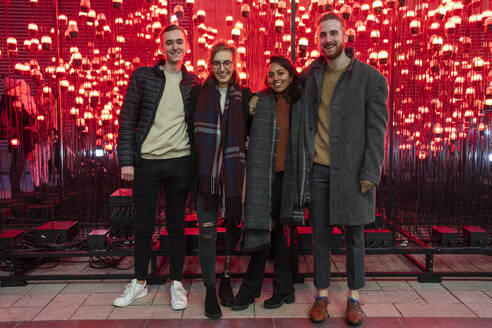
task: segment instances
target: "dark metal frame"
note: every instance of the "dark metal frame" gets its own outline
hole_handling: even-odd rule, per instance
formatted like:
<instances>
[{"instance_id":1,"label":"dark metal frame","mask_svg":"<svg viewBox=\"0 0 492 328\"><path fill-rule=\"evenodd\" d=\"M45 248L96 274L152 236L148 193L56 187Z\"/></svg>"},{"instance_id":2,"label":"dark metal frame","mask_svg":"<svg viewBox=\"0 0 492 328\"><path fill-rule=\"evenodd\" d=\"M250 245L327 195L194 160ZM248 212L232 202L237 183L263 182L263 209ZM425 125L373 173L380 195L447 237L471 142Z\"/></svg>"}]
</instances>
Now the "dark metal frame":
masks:
<instances>
[{"instance_id":1,"label":"dark metal frame","mask_svg":"<svg viewBox=\"0 0 492 328\"><path fill-rule=\"evenodd\" d=\"M456 248L429 248L411 247L405 248L397 247L391 248L366 248L366 255L385 255L389 254L398 255L403 255L420 271L398 272L366 272L366 277L417 277L419 282L441 282L443 277L492 277L492 272L436 272L433 267L434 261L434 255L450 254L459 255L492 255L492 247L476 248L472 247ZM313 277L313 273L299 273L298 266L299 255L304 254L310 254L311 252L304 253L294 248L291 255L294 278L295 282L302 282L305 277ZM421 254L425 256L425 265L411 255ZM333 249L332 254L346 254L345 249ZM332 277L347 277L345 272L332 273Z\"/></svg>"},{"instance_id":2,"label":"dark metal frame","mask_svg":"<svg viewBox=\"0 0 492 328\"><path fill-rule=\"evenodd\" d=\"M366 248L366 254L373 255L395 254L403 255L420 271L412 272L366 272L366 277L416 277L421 282L440 282L443 277L492 277L492 272L437 272L433 270L434 255L444 254L467 255L492 255L492 247L477 248L473 247L451 248L434 248L416 247L400 248L394 247L392 248ZM134 256L134 250L104 250L82 251L28 251L14 250L10 252L5 252L2 257L8 259L12 263L9 275L0 279L2 287L9 286L21 286L26 285L28 281L76 280L124 279L132 279L134 274L119 274L115 273L93 274L25 274L26 269L20 270L17 263L21 259L27 259L81 257L106 256ZM152 251L151 262L151 272L148 278L148 283L164 283L167 279L167 275L158 274L164 261L159 261L158 257L167 256L167 250L156 249ZM291 243L291 269L295 282L301 283L307 277L313 277L313 272L299 272L299 255L310 254L312 252L302 252L295 243ZM411 255L421 254L425 255L425 265ZM333 272L332 277L346 277L346 272ZM202 274L185 274L185 278L200 278ZM332 254L345 254L345 249L333 249ZM244 274L234 274L233 277L242 277ZM194 252L186 255L196 255ZM248 255L242 253L236 255Z\"/></svg>"}]
</instances>

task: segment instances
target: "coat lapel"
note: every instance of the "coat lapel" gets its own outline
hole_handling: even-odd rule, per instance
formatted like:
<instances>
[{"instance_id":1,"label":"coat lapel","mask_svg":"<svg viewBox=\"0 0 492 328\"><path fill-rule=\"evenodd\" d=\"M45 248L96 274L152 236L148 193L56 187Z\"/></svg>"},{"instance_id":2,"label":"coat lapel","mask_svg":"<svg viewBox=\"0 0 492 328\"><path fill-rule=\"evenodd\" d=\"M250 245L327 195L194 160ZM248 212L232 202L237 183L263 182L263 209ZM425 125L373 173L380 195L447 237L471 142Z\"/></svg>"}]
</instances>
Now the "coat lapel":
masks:
<instances>
[{"instance_id":1,"label":"coat lapel","mask_svg":"<svg viewBox=\"0 0 492 328\"><path fill-rule=\"evenodd\" d=\"M322 89L323 77L325 65L324 66L325 61L323 57L318 57L316 65L317 65L314 71L314 77L316 85L317 91L317 106L319 106L321 99Z\"/></svg>"}]
</instances>

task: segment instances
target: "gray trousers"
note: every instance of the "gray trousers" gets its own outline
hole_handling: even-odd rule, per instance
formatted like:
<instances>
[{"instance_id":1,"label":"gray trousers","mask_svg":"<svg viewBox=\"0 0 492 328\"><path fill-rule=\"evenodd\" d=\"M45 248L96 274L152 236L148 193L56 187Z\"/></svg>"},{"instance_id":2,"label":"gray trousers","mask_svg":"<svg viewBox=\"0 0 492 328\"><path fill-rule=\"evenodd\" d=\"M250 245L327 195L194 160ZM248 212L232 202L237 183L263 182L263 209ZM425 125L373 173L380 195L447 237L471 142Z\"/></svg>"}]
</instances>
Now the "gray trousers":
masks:
<instances>
[{"instance_id":1,"label":"gray trousers","mask_svg":"<svg viewBox=\"0 0 492 328\"><path fill-rule=\"evenodd\" d=\"M314 164L311 180L311 193L310 214L312 229L314 260L314 284L317 289L325 289L329 287L331 274L331 252L332 226L330 222L330 167L318 164ZM347 250L346 254L346 268L348 279L348 288L354 290L364 287L365 283L365 278L364 257L365 253L364 236L364 225L350 226L345 225L345 241Z\"/></svg>"}]
</instances>

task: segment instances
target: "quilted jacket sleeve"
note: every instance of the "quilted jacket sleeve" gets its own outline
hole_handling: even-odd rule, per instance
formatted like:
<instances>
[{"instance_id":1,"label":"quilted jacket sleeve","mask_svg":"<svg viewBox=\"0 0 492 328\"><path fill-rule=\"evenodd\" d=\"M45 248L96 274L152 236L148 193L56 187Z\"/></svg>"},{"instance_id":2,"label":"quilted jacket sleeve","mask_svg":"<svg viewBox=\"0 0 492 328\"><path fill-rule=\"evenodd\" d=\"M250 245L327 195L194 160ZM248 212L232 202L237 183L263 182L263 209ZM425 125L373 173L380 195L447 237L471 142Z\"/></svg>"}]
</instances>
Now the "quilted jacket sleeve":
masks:
<instances>
[{"instance_id":1,"label":"quilted jacket sleeve","mask_svg":"<svg viewBox=\"0 0 492 328\"><path fill-rule=\"evenodd\" d=\"M117 151L119 166L135 166L135 143L136 129L138 122L142 100L142 91L139 85L139 68L132 75L126 92L123 105L120 112L119 121L119 131Z\"/></svg>"}]
</instances>

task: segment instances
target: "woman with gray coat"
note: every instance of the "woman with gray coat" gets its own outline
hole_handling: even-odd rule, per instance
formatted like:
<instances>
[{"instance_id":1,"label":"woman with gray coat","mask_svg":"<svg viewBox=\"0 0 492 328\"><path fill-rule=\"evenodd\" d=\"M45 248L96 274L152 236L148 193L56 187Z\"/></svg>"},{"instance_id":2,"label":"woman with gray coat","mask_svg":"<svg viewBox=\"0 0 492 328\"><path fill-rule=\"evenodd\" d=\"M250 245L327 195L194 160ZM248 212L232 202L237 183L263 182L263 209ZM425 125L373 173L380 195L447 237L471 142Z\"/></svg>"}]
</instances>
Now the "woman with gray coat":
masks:
<instances>
[{"instance_id":1,"label":"woman with gray coat","mask_svg":"<svg viewBox=\"0 0 492 328\"><path fill-rule=\"evenodd\" d=\"M271 57L267 79L268 88L251 99L250 107L255 112L251 130L246 168L246 194L243 224L245 250L252 253L246 274L239 291L232 305L232 310L241 310L247 308L260 293L267 259L270 246L274 264L273 295L264 302L264 307L271 309L280 307L284 303L293 303L295 299L295 292L289 264L289 253L283 223L295 220L294 209L284 218L281 214L281 208L296 209L298 213L301 209L294 205L294 188L289 188L296 182L292 173L292 158L297 158L296 143L301 121L297 118L300 113L295 104L300 95L299 78L294 66L288 58L277 55Z\"/></svg>"}]
</instances>

